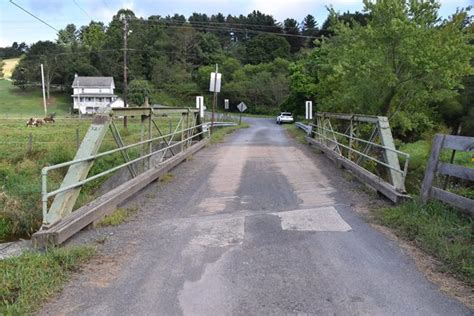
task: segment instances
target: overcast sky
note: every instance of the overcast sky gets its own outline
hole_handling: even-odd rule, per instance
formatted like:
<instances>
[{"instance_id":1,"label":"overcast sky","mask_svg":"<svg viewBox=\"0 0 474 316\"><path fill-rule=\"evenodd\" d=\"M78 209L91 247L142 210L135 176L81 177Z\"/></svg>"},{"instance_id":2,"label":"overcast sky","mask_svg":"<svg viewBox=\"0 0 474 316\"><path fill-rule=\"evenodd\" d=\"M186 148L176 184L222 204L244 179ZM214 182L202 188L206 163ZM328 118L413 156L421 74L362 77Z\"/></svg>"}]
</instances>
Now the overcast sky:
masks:
<instances>
[{"instance_id":1,"label":"overcast sky","mask_svg":"<svg viewBox=\"0 0 474 316\"><path fill-rule=\"evenodd\" d=\"M327 16L326 6L332 6L339 12L363 10L362 0L219 0L101 0L14 0L14 2L43 19L57 29L64 28L67 24L72 23L79 27L84 24L88 24L91 19L108 23L113 15L121 8L128 8L133 10L137 16L147 17L151 15L159 15L164 16L176 13L182 14L187 17L194 12L205 13L209 15L220 12L224 14L241 15L246 15L253 10L258 10L271 15L280 22L287 18L293 18L300 22L308 14L315 16L319 24L322 24ZM0 0L0 47L11 45L13 41L31 43L41 40L56 40L56 35L54 30L43 24L11 4L9 0ZM441 0L442 6L440 14L445 18L455 12L457 7L465 7L474 4L474 0Z\"/></svg>"}]
</instances>

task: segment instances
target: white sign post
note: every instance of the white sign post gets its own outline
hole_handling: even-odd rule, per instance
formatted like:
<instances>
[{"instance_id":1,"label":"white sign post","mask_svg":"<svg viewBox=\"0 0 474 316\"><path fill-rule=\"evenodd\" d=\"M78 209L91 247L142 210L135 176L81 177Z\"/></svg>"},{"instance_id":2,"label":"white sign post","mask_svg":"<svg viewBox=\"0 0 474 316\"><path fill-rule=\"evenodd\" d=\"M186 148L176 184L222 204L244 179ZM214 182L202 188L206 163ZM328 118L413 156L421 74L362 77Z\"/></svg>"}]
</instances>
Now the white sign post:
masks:
<instances>
[{"instance_id":1,"label":"white sign post","mask_svg":"<svg viewBox=\"0 0 474 316\"><path fill-rule=\"evenodd\" d=\"M225 110L229 110L229 101L230 100L226 99L224 101L224 108Z\"/></svg>"},{"instance_id":2,"label":"white sign post","mask_svg":"<svg viewBox=\"0 0 474 316\"><path fill-rule=\"evenodd\" d=\"M210 78L209 91L219 93L221 89L221 82L222 74L218 72L216 76L216 72L211 72ZM216 68L217 70L217 66L216 64Z\"/></svg>"},{"instance_id":3,"label":"white sign post","mask_svg":"<svg viewBox=\"0 0 474 316\"><path fill-rule=\"evenodd\" d=\"M209 90L214 93L213 103L212 107L211 124L211 132L213 131L214 123L215 120L214 115L216 109L217 99L217 93L220 92L221 86L221 79L222 75L218 71L218 64L216 64L216 68L215 72L211 72L210 79L210 85Z\"/></svg>"},{"instance_id":4,"label":"white sign post","mask_svg":"<svg viewBox=\"0 0 474 316\"><path fill-rule=\"evenodd\" d=\"M312 101L307 101L305 102L306 108L305 117L308 121L309 120L313 119L313 106Z\"/></svg>"},{"instance_id":5,"label":"white sign post","mask_svg":"<svg viewBox=\"0 0 474 316\"><path fill-rule=\"evenodd\" d=\"M239 121L239 125L241 124L242 112L244 112L247 108L246 104L243 102L242 102L238 104L237 107L239 109L240 113Z\"/></svg>"},{"instance_id":6,"label":"white sign post","mask_svg":"<svg viewBox=\"0 0 474 316\"><path fill-rule=\"evenodd\" d=\"M204 113L205 109L204 102L204 97L202 96L197 96L196 99L196 108L199 109L199 114L202 121L204 118Z\"/></svg>"}]
</instances>

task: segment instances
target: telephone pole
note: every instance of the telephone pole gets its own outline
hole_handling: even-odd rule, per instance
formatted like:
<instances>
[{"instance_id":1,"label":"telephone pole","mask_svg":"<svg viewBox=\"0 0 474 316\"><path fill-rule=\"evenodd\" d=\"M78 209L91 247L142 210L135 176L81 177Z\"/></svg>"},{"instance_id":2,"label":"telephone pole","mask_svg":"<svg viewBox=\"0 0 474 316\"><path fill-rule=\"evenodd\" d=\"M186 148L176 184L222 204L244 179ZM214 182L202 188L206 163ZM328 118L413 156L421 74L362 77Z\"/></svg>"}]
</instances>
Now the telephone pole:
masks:
<instances>
[{"instance_id":1,"label":"telephone pole","mask_svg":"<svg viewBox=\"0 0 474 316\"><path fill-rule=\"evenodd\" d=\"M127 78L128 77L127 72L128 68L127 67L127 51L128 29L128 23L126 15L122 15L123 23L123 92L124 108L128 107L127 100L128 89ZM128 128L127 116L125 114L124 119L124 128Z\"/></svg>"}]
</instances>

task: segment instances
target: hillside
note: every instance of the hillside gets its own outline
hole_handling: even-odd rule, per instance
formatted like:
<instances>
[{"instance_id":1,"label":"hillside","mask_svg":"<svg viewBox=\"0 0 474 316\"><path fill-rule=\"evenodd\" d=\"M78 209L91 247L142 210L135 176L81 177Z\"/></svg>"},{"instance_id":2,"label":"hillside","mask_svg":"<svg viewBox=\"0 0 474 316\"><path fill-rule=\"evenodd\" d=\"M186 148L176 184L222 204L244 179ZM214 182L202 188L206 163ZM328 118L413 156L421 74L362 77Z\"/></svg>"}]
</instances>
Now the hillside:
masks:
<instances>
[{"instance_id":1,"label":"hillside","mask_svg":"<svg viewBox=\"0 0 474 316\"><path fill-rule=\"evenodd\" d=\"M16 67L20 60L20 58L12 58L10 59L5 59L3 60L4 64L3 68L4 78L6 79L10 79L12 75L14 68Z\"/></svg>"}]
</instances>

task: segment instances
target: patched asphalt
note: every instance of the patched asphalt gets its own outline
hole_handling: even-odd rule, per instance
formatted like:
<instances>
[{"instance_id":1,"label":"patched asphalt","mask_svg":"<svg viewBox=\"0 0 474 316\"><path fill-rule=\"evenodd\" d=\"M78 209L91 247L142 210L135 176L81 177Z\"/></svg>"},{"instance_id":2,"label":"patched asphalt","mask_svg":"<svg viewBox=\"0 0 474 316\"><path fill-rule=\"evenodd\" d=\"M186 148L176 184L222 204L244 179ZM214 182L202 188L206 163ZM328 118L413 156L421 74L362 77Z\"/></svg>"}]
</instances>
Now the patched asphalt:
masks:
<instances>
[{"instance_id":1,"label":"patched asphalt","mask_svg":"<svg viewBox=\"0 0 474 316\"><path fill-rule=\"evenodd\" d=\"M251 126L226 138L225 142L202 150L191 159L173 170L174 178L169 184L155 182L122 206L140 210L131 220L117 228L107 228L80 233L72 242L84 242L107 238L99 256L77 275L58 297L44 307L40 315L263 315L271 314L350 315L471 315L471 310L443 294L418 271L414 262L395 243L367 224L353 208L373 203L370 196L361 191L324 157L289 138L284 129L268 119L248 119Z\"/></svg>"}]
</instances>

